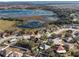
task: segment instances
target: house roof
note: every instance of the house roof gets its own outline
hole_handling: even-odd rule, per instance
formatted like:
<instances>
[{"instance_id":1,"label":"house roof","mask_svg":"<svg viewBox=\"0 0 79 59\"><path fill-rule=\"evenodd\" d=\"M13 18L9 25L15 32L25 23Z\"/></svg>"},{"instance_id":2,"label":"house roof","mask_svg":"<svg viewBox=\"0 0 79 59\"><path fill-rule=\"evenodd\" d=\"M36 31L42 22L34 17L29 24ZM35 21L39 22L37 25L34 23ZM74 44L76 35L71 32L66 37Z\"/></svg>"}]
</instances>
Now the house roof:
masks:
<instances>
[{"instance_id":1,"label":"house roof","mask_svg":"<svg viewBox=\"0 0 79 59\"><path fill-rule=\"evenodd\" d=\"M15 51L11 53L13 54L10 55L10 57L21 57L23 54Z\"/></svg>"},{"instance_id":2,"label":"house roof","mask_svg":"<svg viewBox=\"0 0 79 59\"><path fill-rule=\"evenodd\" d=\"M60 46L59 45L56 51L58 53L66 53L66 49L65 51L64 47Z\"/></svg>"},{"instance_id":3,"label":"house roof","mask_svg":"<svg viewBox=\"0 0 79 59\"><path fill-rule=\"evenodd\" d=\"M62 46L62 40L60 38L56 38L54 39L53 40L54 44L61 44Z\"/></svg>"}]
</instances>

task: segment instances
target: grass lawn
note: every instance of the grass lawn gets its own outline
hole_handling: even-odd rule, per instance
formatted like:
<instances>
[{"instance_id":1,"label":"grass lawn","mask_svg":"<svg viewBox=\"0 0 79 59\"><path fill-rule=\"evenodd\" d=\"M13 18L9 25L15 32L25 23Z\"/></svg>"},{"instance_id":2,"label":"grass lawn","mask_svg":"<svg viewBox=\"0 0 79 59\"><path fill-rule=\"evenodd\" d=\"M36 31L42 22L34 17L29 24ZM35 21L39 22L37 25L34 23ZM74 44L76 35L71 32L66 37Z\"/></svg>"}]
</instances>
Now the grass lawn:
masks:
<instances>
[{"instance_id":1,"label":"grass lawn","mask_svg":"<svg viewBox=\"0 0 79 59\"><path fill-rule=\"evenodd\" d=\"M0 20L0 31L9 30L13 29L15 26L16 22L14 21L9 21L7 20L3 21L5 20Z\"/></svg>"}]
</instances>

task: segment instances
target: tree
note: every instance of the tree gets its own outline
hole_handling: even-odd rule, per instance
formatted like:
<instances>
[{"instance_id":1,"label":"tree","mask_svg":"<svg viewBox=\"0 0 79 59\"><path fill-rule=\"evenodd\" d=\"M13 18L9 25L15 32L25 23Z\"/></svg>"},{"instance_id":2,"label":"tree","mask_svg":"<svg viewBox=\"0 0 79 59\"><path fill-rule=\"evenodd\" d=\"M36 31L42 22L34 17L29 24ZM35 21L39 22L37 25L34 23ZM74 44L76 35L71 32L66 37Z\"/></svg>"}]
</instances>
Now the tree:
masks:
<instances>
[{"instance_id":1,"label":"tree","mask_svg":"<svg viewBox=\"0 0 79 59\"><path fill-rule=\"evenodd\" d=\"M79 51L75 52L74 51L72 55L75 57L79 57Z\"/></svg>"}]
</instances>

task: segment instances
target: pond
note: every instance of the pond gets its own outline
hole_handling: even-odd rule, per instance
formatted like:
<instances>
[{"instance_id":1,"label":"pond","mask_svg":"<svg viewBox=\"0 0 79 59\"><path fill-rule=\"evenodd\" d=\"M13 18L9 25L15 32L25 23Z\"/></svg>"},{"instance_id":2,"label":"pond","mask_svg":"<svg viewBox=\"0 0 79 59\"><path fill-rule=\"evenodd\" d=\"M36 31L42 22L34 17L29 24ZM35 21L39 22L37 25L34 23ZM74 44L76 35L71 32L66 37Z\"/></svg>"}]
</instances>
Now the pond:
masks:
<instances>
[{"instance_id":1,"label":"pond","mask_svg":"<svg viewBox=\"0 0 79 59\"><path fill-rule=\"evenodd\" d=\"M37 28L42 27L44 23L40 22L41 21L37 21L33 20L35 21L25 22L23 24L19 25L17 25L17 27L22 28Z\"/></svg>"}]
</instances>

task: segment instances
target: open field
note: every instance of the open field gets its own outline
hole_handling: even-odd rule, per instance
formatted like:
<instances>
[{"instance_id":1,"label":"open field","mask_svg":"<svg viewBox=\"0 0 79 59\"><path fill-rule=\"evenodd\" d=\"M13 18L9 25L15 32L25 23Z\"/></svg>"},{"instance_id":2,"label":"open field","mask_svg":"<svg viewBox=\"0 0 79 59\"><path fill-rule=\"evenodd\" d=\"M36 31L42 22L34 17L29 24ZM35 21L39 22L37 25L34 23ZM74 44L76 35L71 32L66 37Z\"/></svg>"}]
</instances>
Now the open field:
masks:
<instances>
[{"instance_id":1,"label":"open field","mask_svg":"<svg viewBox=\"0 0 79 59\"><path fill-rule=\"evenodd\" d=\"M14 21L9 21L7 20L3 21L5 20L0 20L0 30L4 31L5 30L10 30L14 28L16 22Z\"/></svg>"}]
</instances>

